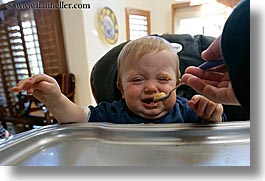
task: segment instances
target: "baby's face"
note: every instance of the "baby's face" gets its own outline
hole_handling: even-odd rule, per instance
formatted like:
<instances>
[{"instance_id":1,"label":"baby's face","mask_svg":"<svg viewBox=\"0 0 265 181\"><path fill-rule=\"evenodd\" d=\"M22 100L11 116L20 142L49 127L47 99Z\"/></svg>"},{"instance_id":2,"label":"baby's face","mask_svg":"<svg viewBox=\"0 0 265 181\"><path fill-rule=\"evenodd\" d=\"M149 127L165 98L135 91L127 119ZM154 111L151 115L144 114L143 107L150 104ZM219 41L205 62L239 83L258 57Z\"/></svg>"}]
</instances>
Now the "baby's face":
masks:
<instances>
[{"instance_id":1,"label":"baby's face","mask_svg":"<svg viewBox=\"0 0 265 181\"><path fill-rule=\"evenodd\" d=\"M165 102L154 102L153 99L156 94L163 92L167 93L176 86L180 82L176 78L176 65L175 60L169 53L162 51L164 52L153 53L145 55L138 60L133 60L127 61L121 73L122 94L129 109L135 114L144 118L149 119L154 119L159 118L165 115L174 105L176 101L176 95L174 92Z\"/></svg>"}]
</instances>

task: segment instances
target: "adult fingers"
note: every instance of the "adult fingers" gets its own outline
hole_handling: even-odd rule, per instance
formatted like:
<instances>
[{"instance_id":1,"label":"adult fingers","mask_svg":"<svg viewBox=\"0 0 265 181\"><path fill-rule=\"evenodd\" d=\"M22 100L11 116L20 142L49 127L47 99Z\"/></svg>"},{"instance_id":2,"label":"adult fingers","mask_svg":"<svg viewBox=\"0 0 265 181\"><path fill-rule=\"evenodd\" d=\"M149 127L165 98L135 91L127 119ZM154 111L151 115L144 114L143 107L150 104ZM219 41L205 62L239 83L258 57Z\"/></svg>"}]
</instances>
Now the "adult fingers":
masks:
<instances>
[{"instance_id":1,"label":"adult fingers","mask_svg":"<svg viewBox=\"0 0 265 181\"><path fill-rule=\"evenodd\" d=\"M201 78L207 80L218 81L225 80L229 80L229 77L228 72L220 72L219 69L224 70L225 68L214 69L208 70L203 70L197 67L191 66L187 68L186 69L184 75L187 74L191 74L199 78Z\"/></svg>"},{"instance_id":2,"label":"adult fingers","mask_svg":"<svg viewBox=\"0 0 265 181\"><path fill-rule=\"evenodd\" d=\"M202 52L201 57L205 60L214 60L222 58L222 55L220 46L221 36L219 36L214 42L213 41L211 45L210 43L210 45L206 50Z\"/></svg>"}]
</instances>

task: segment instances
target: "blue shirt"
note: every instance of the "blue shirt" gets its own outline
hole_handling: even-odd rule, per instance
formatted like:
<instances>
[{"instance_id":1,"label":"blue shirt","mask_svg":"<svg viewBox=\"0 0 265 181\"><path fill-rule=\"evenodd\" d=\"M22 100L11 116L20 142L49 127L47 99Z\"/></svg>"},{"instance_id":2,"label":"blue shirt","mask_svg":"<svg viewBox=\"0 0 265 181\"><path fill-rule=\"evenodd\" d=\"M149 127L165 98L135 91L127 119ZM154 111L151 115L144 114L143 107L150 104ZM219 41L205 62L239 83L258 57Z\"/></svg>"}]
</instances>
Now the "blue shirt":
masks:
<instances>
[{"instance_id":1,"label":"blue shirt","mask_svg":"<svg viewBox=\"0 0 265 181\"><path fill-rule=\"evenodd\" d=\"M107 122L119 124L128 124L151 123L200 123L201 119L196 115L188 105L188 100L185 98L179 97L177 96L176 102L174 106L167 114L160 118L156 119L146 119L138 116L131 112L126 105L125 101L123 100L119 101L115 101L111 103L107 102L102 102L98 105L96 107L90 106L89 107L91 111L91 116L90 114L89 122ZM223 113L222 117L222 121L226 121L226 117Z\"/></svg>"}]
</instances>

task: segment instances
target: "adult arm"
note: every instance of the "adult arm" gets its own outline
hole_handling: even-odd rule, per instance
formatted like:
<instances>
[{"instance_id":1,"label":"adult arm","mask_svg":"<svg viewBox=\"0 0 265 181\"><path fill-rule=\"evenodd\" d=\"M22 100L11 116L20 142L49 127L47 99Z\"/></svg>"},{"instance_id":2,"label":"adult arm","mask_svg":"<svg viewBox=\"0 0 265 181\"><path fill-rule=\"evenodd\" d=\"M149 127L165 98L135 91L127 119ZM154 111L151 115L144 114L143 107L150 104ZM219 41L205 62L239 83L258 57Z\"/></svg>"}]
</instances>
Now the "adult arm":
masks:
<instances>
[{"instance_id":1,"label":"adult arm","mask_svg":"<svg viewBox=\"0 0 265 181\"><path fill-rule=\"evenodd\" d=\"M246 111L250 112L250 0L244 0L236 7L231 15L228 19L225 25L221 38L221 44L222 54L226 62L226 65L228 69L230 78L234 92L238 100L242 106Z\"/></svg>"}]
</instances>

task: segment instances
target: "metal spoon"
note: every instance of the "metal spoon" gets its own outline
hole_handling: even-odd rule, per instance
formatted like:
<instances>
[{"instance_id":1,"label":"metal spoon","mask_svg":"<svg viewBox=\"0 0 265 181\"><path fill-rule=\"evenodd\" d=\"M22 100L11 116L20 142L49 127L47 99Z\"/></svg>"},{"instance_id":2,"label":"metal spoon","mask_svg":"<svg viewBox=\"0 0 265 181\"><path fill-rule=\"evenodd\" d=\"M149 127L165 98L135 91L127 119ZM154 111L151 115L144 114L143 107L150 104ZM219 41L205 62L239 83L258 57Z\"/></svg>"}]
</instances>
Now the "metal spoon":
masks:
<instances>
[{"instance_id":1,"label":"metal spoon","mask_svg":"<svg viewBox=\"0 0 265 181\"><path fill-rule=\"evenodd\" d=\"M214 60L205 62L199 66L198 67L204 70L205 70L221 65L225 64L224 60L222 59L218 60ZM153 100L154 102L165 101L178 86L177 86L174 88L169 92L163 96L160 96L158 95L162 93L160 93L154 96Z\"/></svg>"},{"instance_id":2,"label":"metal spoon","mask_svg":"<svg viewBox=\"0 0 265 181\"><path fill-rule=\"evenodd\" d=\"M165 95L160 97L158 96L159 97L154 96L153 100L154 102L165 101L171 94L178 86L174 88ZM161 94L160 92L159 94Z\"/></svg>"}]
</instances>

